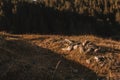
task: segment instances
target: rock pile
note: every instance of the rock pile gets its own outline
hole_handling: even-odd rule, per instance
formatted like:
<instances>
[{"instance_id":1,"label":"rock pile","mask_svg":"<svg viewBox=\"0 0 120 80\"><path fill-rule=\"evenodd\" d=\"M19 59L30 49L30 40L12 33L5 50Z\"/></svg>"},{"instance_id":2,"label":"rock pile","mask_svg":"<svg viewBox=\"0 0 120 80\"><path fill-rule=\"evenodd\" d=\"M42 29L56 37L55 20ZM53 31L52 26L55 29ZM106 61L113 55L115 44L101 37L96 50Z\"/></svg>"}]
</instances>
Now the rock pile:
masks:
<instances>
[{"instance_id":1,"label":"rock pile","mask_svg":"<svg viewBox=\"0 0 120 80\"><path fill-rule=\"evenodd\" d=\"M74 49L79 49L80 54L81 53L86 53L84 54L91 53L96 53L100 51L100 47L95 44L92 42L87 40L83 42L78 42L72 41L68 39L66 39L64 40L66 47L64 48L62 48L62 50L67 51L76 50Z\"/></svg>"},{"instance_id":2,"label":"rock pile","mask_svg":"<svg viewBox=\"0 0 120 80\"><path fill-rule=\"evenodd\" d=\"M101 67L105 66L105 65L109 59L110 62L109 57L103 56L95 56L93 57L92 57L88 59L86 59L86 63L89 64L95 63L99 66Z\"/></svg>"},{"instance_id":3,"label":"rock pile","mask_svg":"<svg viewBox=\"0 0 120 80\"><path fill-rule=\"evenodd\" d=\"M76 50L80 52L75 55L74 54L71 56L76 56L74 57L80 59L81 63L85 62L84 63L84 64L91 68L94 68L98 73L98 71L102 74L104 74L108 76L109 77L103 77L106 79L97 79L100 80L110 80L107 78L111 78L111 80L116 80L120 79L120 77L118 76L116 77L116 74L120 73L120 61L119 54L115 54L116 52L116 50L109 50L113 48L107 48L103 46L99 46L97 45L93 42L86 40L82 42L80 41L81 42L74 41L67 39L61 41L65 42L61 44L65 45L65 48L62 48L62 50L67 51L71 51L76 49ZM72 71L75 73L78 71L76 70ZM100 71L96 69L101 69ZM117 79L113 79L115 78L119 78ZM109 54L104 54L107 53Z\"/></svg>"},{"instance_id":4,"label":"rock pile","mask_svg":"<svg viewBox=\"0 0 120 80\"><path fill-rule=\"evenodd\" d=\"M67 51L69 51L77 49L80 45L82 43L78 42L77 42L67 39L64 40L64 45L67 47L63 48L62 49L62 50Z\"/></svg>"}]
</instances>

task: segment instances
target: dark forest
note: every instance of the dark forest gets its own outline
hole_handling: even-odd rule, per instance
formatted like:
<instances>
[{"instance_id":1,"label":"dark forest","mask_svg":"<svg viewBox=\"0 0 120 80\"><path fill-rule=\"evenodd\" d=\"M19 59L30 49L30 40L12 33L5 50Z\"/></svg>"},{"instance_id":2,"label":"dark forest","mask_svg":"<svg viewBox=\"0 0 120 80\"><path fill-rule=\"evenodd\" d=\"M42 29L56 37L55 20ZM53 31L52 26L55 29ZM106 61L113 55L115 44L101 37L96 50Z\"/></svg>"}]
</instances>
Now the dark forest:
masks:
<instances>
[{"instance_id":1,"label":"dark forest","mask_svg":"<svg viewBox=\"0 0 120 80\"><path fill-rule=\"evenodd\" d=\"M4 30L13 33L31 33L50 34L78 34L76 35L83 34L93 34L97 35L110 36L119 34L119 29L120 29L119 25L120 21L120 1L118 0L42 0L36 1L16 0L0 0L0 30Z\"/></svg>"}]
</instances>

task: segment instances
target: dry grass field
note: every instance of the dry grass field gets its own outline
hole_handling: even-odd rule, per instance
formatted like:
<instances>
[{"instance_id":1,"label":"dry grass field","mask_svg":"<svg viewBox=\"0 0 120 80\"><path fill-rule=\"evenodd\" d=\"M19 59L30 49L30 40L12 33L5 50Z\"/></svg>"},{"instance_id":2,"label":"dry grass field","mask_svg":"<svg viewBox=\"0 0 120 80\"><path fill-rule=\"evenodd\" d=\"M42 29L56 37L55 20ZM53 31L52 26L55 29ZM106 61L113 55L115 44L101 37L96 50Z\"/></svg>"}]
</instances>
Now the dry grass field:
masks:
<instances>
[{"instance_id":1,"label":"dry grass field","mask_svg":"<svg viewBox=\"0 0 120 80\"><path fill-rule=\"evenodd\" d=\"M119 37L120 31L120 0L40 0L27 2L31 0L0 0L0 80L120 80L120 35Z\"/></svg>"},{"instance_id":2,"label":"dry grass field","mask_svg":"<svg viewBox=\"0 0 120 80\"><path fill-rule=\"evenodd\" d=\"M109 39L100 38L92 35L67 36L59 35L49 35L29 34L18 34L20 35L6 33L4 32L0 32L0 80L120 80L120 42L118 41L113 40L109 38ZM73 41L83 42L86 40L88 40L99 46L103 49L103 51L98 53L88 54L81 53L80 54L79 49L68 51L63 51L62 48L64 48L64 42L63 44L64 39L75 40ZM103 59L97 61L98 56L103 56Z\"/></svg>"}]
</instances>

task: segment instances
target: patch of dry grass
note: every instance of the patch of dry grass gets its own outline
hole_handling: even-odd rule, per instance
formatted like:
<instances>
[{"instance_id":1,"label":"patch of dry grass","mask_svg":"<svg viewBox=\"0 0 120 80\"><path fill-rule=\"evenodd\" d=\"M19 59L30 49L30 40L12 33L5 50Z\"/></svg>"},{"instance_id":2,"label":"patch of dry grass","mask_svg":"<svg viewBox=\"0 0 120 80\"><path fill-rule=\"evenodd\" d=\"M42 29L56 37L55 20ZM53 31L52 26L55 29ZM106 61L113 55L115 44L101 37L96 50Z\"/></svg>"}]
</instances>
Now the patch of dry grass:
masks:
<instances>
[{"instance_id":1,"label":"patch of dry grass","mask_svg":"<svg viewBox=\"0 0 120 80\"><path fill-rule=\"evenodd\" d=\"M120 74L119 76L120 68L120 49L119 45L120 43L119 41L115 41L111 39L107 39L101 38L91 35L68 36L58 35L47 35L31 34L27 34L17 35L6 33L1 32L0 35L2 36L0 39L0 76L1 74L0 79L3 80L16 80L24 80L28 79L33 80L54 80L52 79L59 80L67 80L65 79L72 80L80 80L84 79L89 80L87 79L91 78L91 80L97 80L97 78L104 77L106 78L106 80L110 78L114 78L115 80L120 79ZM94 54L90 55L80 54L78 48L77 50L69 51L64 51L60 50L64 47L64 44L62 44L62 40L67 39L65 38L72 40L81 42L87 40L94 42L96 45L101 46L101 47L106 49L105 53ZM96 56L103 56L107 57L103 66L99 63L94 60L95 55ZM86 63L86 59L87 60L91 58L91 62L90 64ZM55 68L57 64L61 59L61 63ZM54 76L54 77L51 76L55 75Z\"/></svg>"}]
</instances>

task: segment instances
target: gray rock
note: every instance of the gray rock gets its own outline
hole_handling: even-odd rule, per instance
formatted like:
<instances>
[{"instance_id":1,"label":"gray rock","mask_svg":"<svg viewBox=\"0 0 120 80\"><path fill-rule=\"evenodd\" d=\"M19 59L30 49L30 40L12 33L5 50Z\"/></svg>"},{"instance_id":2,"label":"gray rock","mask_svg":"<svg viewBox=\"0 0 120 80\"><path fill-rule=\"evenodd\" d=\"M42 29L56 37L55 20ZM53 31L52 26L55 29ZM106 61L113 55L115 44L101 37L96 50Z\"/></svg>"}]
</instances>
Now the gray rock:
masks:
<instances>
[{"instance_id":1,"label":"gray rock","mask_svg":"<svg viewBox=\"0 0 120 80\"><path fill-rule=\"evenodd\" d=\"M85 46L89 43L90 43L92 42L86 40L81 44L84 46Z\"/></svg>"},{"instance_id":2,"label":"gray rock","mask_svg":"<svg viewBox=\"0 0 120 80\"><path fill-rule=\"evenodd\" d=\"M84 53L85 51L84 52L84 48L81 44L79 47L79 51L80 53Z\"/></svg>"},{"instance_id":3,"label":"gray rock","mask_svg":"<svg viewBox=\"0 0 120 80\"><path fill-rule=\"evenodd\" d=\"M63 51L70 51L74 48L71 46L69 46L65 48L62 48Z\"/></svg>"},{"instance_id":4,"label":"gray rock","mask_svg":"<svg viewBox=\"0 0 120 80\"><path fill-rule=\"evenodd\" d=\"M75 45L74 44L73 49L77 49L79 46L80 45Z\"/></svg>"},{"instance_id":5,"label":"gray rock","mask_svg":"<svg viewBox=\"0 0 120 80\"><path fill-rule=\"evenodd\" d=\"M74 43L70 40L68 39L65 39L65 43L66 42L70 44Z\"/></svg>"},{"instance_id":6,"label":"gray rock","mask_svg":"<svg viewBox=\"0 0 120 80\"><path fill-rule=\"evenodd\" d=\"M92 63L91 62L90 59L87 59L86 62L88 64Z\"/></svg>"}]
</instances>

